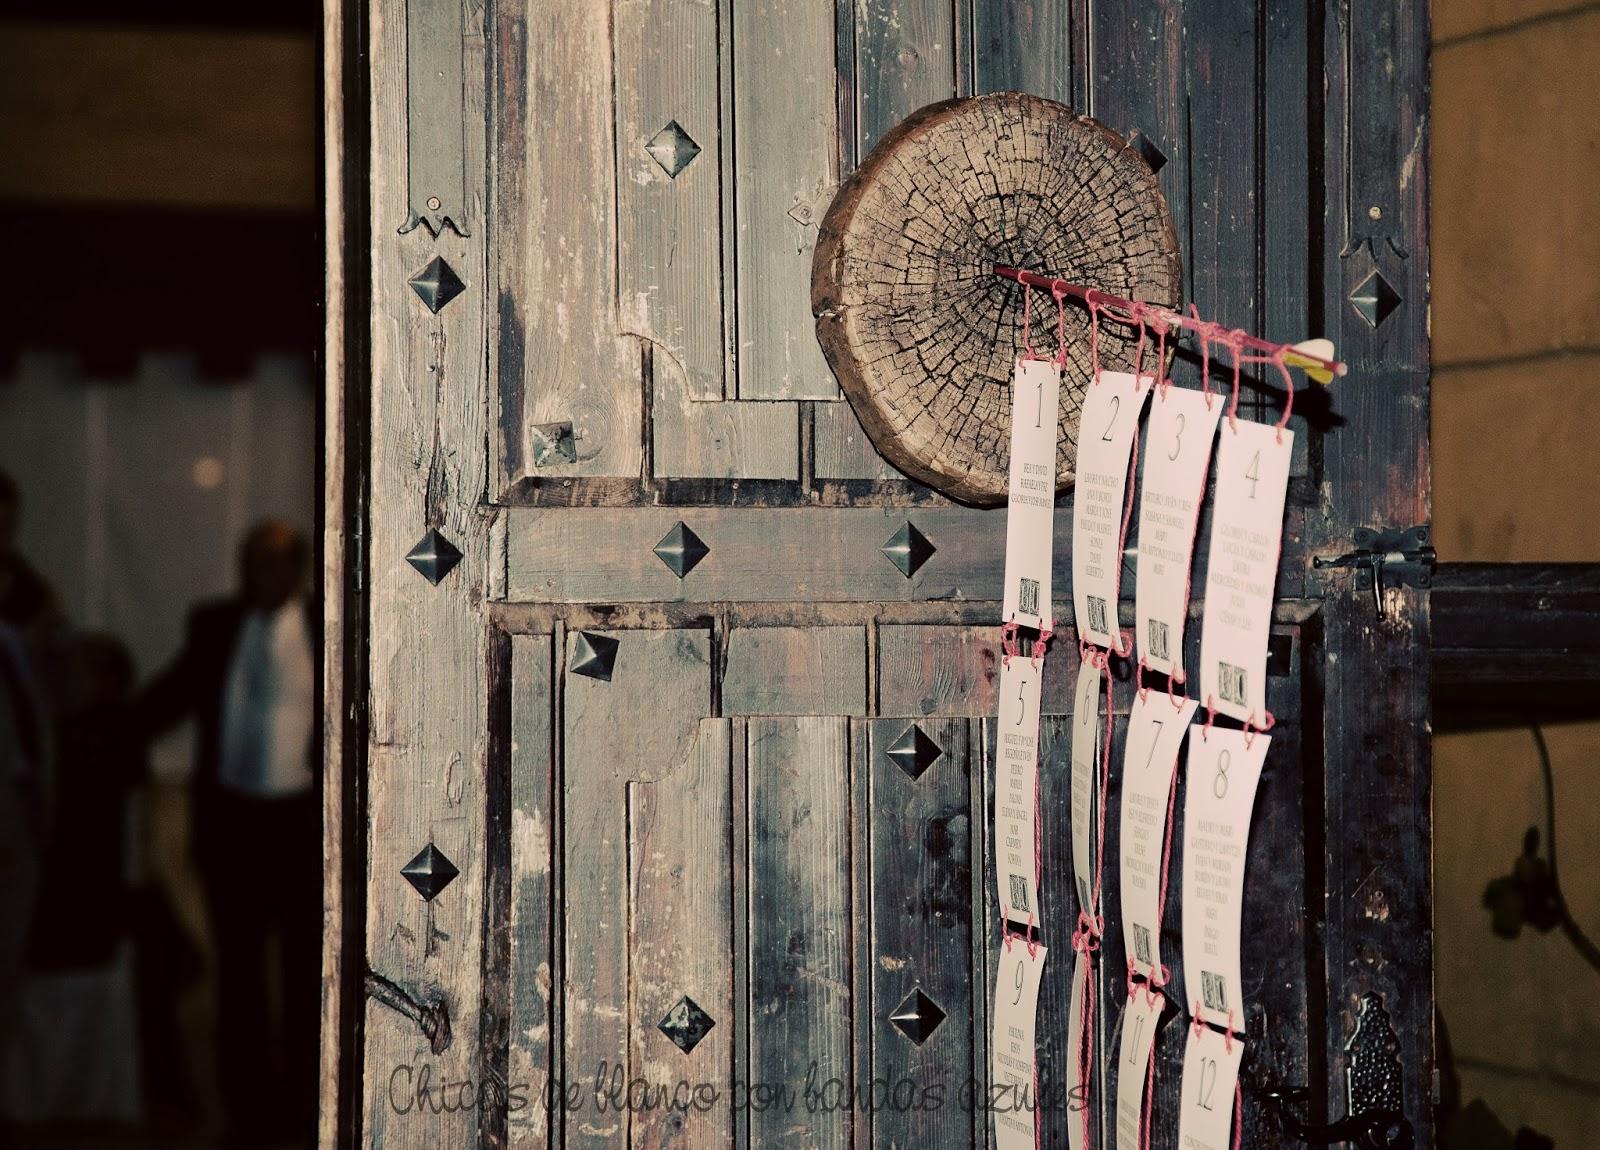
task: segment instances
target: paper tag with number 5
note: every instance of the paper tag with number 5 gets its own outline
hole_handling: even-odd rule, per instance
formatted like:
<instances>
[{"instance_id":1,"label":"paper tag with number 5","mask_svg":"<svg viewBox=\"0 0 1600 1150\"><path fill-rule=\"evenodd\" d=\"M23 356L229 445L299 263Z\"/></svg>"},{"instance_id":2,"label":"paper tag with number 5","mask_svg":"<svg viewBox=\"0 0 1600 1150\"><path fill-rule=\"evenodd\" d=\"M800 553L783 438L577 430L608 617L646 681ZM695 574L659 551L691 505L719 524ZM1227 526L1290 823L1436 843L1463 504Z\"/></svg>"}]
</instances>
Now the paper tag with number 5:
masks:
<instances>
[{"instance_id":1,"label":"paper tag with number 5","mask_svg":"<svg viewBox=\"0 0 1600 1150\"><path fill-rule=\"evenodd\" d=\"M996 729L995 840L998 848L996 872L1003 917L1018 924L1038 921L1037 872L1037 790L1040 687L1043 664L1021 655L1004 659L1000 681L1001 695Z\"/></svg>"},{"instance_id":2,"label":"paper tag with number 5","mask_svg":"<svg viewBox=\"0 0 1600 1150\"><path fill-rule=\"evenodd\" d=\"M1000 950L993 1013L991 1103L994 1111L996 1150L1035 1150L1036 1029L1037 999L1047 949L1041 945L1031 947L1018 939Z\"/></svg>"},{"instance_id":3,"label":"paper tag with number 5","mask_svg":"<svg viewBox=\"0 0 1600 1150\"><path fill-rule=\"evenodd\" d=\"M1184 815L1182 924L1184 980L1191 1011L1198 1008L1208 1021L1239 1026L1244 1016L1241 987L1240 946L1244 874L1252 811L1270 737L1230 729L1193 727L1189 736Z\"/></svg>"},{"instance_id":4,"label":"paper tag with number 5","mask_svg":"<svg viewBox=\"0 0 1600 1150\"><path fill-rule=\"evenodd\" d=\"M1122 769L1119 870L1121 919L1127 961L1144 977L1155 977L1161 966L1160 941L1161 897L1160 880L1170 792L1173 784L1177 755L1198 704L1184 697L1175 705L1164 690L1137 693L1130 712Z\"/></svg>"},{"instance_id":5,"label":"paper tag with number 5","mask_svg":"<svg viewBox=\"0 0 1600 1150\"><path fill-rule=\"evenodd\" d=\"M1216 430L1225 405L1222 397L1170 386L1154 395L1148 420L1139 504L1136 593L1137 644L1150 669L1183 678L1183 638L1188 609L1191 568L1199 510L1203 498Z\"/></svg>"},{"instance_id":6,"label":"paper tag with number 5","mask_svg":"<svg viewBox=\"0 0 1600 1150\"><path fill-rule=\"evenodd\" d=\"M1150 394L1149 376L1137 382L1130 372L1103 372L1085 389L1078 434L1074 497L1072 563L1075 618L1079 639L1104 647L1120 650L1117 610L1122 564L1122 529L1131 450L1144 404Z\"/></svg>"},{"instance_id":7,"label":"paper tag with number 5","mask_svg":"<svg viewBox=\"0 0 1600 1150\"><path fill-rule=\"evenodd\" d=\"M1053 622L1051 571L1052 564L1060 365L1050 360L1018 359L1013 376L1005 574L1002 620L1035 629L1049 629Z\"/></svg>"},{"instance_id":8,"label":"paper tag with number 5","mask_svg":"<svg viewBox=\"0 0 1600 1150\"><path fill-rule=\"evenodd\" d=\"M1236 1036L1229 1038L1206 1026L1195 1027L1191 1024L1184 1057L1180 1098L1179 1136L1176 1145L1186 1150L1232 1150L1230 1132L1235 1113L1235 1091L1244 1042Z\"/></svg>"},{"instance_id":9,"label":"paper tag with number 5","mask_svg":"<svg viewBox=\"0 0 1600 1150\"><path fill-rule=\"evenodd\" d=\"M1201 650L1201 698L1220 713L1264 725L1266 715L1265 676L1274 591L1283 530L1284 508L1294 435L1286 429L1240 420L1222 426L1218 453L1215 504L1207 567Z\"/></svg>"}]
</instances>

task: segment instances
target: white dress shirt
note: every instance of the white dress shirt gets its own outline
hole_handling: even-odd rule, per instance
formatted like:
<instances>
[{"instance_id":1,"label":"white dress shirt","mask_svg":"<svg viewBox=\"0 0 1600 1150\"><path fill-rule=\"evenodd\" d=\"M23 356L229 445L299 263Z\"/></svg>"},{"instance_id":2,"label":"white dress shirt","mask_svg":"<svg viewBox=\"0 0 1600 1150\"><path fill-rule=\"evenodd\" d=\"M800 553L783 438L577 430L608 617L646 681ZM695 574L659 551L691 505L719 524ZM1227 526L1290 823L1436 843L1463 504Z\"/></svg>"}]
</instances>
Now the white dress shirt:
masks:
<instances>
[{"instance_id":1,"label":"white dress shirt","mask_svg":"<svg viewBox=\"0 0 1600 1150\"><path fill-rule=\"evenodd\" d=\"M252 610L244 617L229 665L222 716L220 780L223 789L253 798L281 798L304 793L314 784L308 755L315 719L315 664L303 603L296 598L270 614Z\"/></svg>"}]
</instances>

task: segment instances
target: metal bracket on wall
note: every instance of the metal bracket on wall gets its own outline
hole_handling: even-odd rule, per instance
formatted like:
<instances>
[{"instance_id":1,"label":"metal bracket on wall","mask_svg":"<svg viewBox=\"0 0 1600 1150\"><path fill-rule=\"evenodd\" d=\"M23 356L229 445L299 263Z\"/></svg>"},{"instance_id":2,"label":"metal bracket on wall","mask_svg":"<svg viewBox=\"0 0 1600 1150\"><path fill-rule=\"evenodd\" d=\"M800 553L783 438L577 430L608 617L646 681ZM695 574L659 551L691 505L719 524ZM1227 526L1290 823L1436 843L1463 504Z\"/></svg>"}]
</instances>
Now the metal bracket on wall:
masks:
<instances>
[{"instance_id":1,"label":"metal bracket on wall","mask_svg":"<svg viewBox=\"0 0 1600 1150\"><path fill-rule=\"evenodd\" d=\"M1431 532L1425 525L1403 529L1360 528L1354 532L1354 550L1335 557L1318 556L1313 558L1313 566L1318 569L1339 568L1355 568L1357 590L1372 590L1378 618L1385 618L1383 591L1385 586L1410 586L1426 588L1430 586L1436 561L1436 553L1430 542Z\"/></svg>"},{"instance_id":2,"label":"metal bracket on wall","mask_svg":"<svg viewBox=\"0 0 1600 1150\"><path fill-rule=\"evenodd\" d=\"M397 231L406 235L422 223L435 238L447 224L459 235L466 236L464 136L465 131L463 73L464 0L409 0L406 6L408 219Z\"/></svg>"}]
</instances>

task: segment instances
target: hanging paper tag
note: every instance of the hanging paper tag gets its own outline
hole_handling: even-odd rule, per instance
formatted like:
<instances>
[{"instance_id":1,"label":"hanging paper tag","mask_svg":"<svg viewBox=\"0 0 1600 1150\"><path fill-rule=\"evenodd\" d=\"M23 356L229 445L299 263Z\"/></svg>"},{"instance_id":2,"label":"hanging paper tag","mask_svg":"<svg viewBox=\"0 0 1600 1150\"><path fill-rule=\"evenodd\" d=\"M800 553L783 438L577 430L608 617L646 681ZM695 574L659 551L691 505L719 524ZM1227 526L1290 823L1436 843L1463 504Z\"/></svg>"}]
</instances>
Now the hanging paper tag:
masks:
<instances>
[{"instance_id":1,"label":"hanging paper tag","mask_svg":"<svg viewBox=\"0 0 1600 1150\"><path fill-rule=\"evenodd\" d=\"M1236 1027L1243 1016L1240 965L1240 944L1244 874L1252 809L1269 741L1268 736L1214 727L1207 732L1196 726L1189 735L1184 818L1182 926L1184 977L1191 1009L1211 1021Z\"/></svg>"},{"instance_id":2,"label":"hanging paper tag","mask_svg":"<svg viewBox=\"0 0 1600 1150\"><path fill-rule=\"evenodd\" d=\"M1207 1026L1190 1025L1184 1059L1181 1084L1178 1146L1186 1150L1232 1150L1230 1132L1235 1113L1235 1090L1244 1042L1236 1036L1229 1039Z\"/></svg>"},{"instance_id":3,"label":"hanging paper tag","mask_svg":"<svg viewBox=\"0 0 1600 1150\"><path fill-rule=\"evenodd\" d=\"M1164 983L1160 970L1161 869L1170 795L1178 751L1198 703L1183 697L1175 708L1166 692L1147 691L1136 695L1131 709L1123 763L1120 823L1120 907L1127 961L1142 975Z\"/></svg>"},{"instance_id":4,"label":"hanging paper tag","mask_svg":"<svg viewBox=\"0 0 1600 1150\"><path fill-rule=\"evenodd\" d=\"M993 1015L991 1104L995 1115L996 1150L1035 1150L1035 1119L1038 1105L1035 1091L1037 998L1047 949L1042 945L1030 946L1016 939L1000 950Z\"/></svg>"},{"instance_id":5,"label":"hanging paper tag","mask_svg":"<svg viewBox=\"0 0 1600 1150\"><path fill-rule=\"evenodd\" d=\"M1079 639L1119 651L1117 608L1122 564L1122 530L1131 451L1142 408L1150 390L1148 376L1138 385L1131 373L1103 372L1085 390L1078 435L1073 520L1072 564L1075 617Z\"/></svg>"},{"instance_id":6,"label":"hanging paper tag","mask_svg":"<svg viewBox=\"0 0 1600 1150\"><path fill-rule=\"evenodd\" d=\"M1166 1001L1160 993L1147 991L1141 986L1130 997L1123 1016L1116 1105L1117 1150L1141 1150L1140 1134L1149 1066L1158 1022Z\"/></svg>"},{"instance_id":7,"label":"hanging paper tag","mask_svg":"<svg viewBox=\"0 0 1600 1150\"><path fill-rule=\"evenodd\" d=\"M1237 719L1263 723L1266 715L1265 674L1274 590L1283 529L1284 505L1292 451L1293 433L1270 426L1240 420L1221 429L1218 455L1215 505L1207 568L1201 651L1201 697L1219 712Z\"/></svg>"},{"instance_id":8,"label":"hanging paper tag","mask_svg":"<svg viewBox=\"0 0 1600 1150\"><path fill-rule=\"evenodd\" d=\"M1101 693L1101 670L1094 662L1080 659L1074 705L1071 744L1071 821L1074 875L1077 887L1080 911L1093 917L1099 910L1093 904L1094 877L1091 868L1091 842L1096 785L1095 770L1101 747L1099 716Z\"/></svg>"},{"instance_id":9,"label":"hanging paper tag","mask_svg":"<svg viewBox=\"0 0 1600 1150\"><path fill-rule=\"evenodd\" d=\"M1037 784L1040 695L1043 661L1036 662L1025 655L1003 659L996 743L995 841L998 845L996 873L1003 916L1014 923L1036 922L1038 910L1037 878Z\"/></svg>"},{"instance_id":10,"label":"hanging paper tag","mask_svg":"<svg viewBox=\"0 0 1600 1150\"><path fill-rule=\"evenodd\" d=\"M1086 1150L1085 1115L1089 1105L1089 1077L1085 1073L1084 1026L1084 996L1090 961L1086 954L1076 952L1071 983L1067 1043L1067 1081L1068 1112L1067 1125L1069 1150Z\"/></svg>"},{"instance_id":11,"label":"hanging paper tag","mask_svg":"<svg viewBox=\"0 0 1600 1150\"><path fill-rule=\"evenodd\" d=\"M1051 574L1055 492L1060 364L1046 360L1018 359L1013 379L1006 556L1002 620L1035 629L1050 629L1053 622Z\"/></svg>"},{"instance_id":12,"label":"hanging paper tag","mask_svg":"<svg viewBox=\"0 0 1600 1150\"><path fill-rule=\"evenodd\" d=\"M1192 560L1198 517L1216 430L1225 405L1219 396L1208 397L1200 392L1168 386L1154 395L1148 420L1138 519L1136 600L1137 644L1149 668L1182 679L1184 628L1187 614Z\"/></svg>"}]
</instances>

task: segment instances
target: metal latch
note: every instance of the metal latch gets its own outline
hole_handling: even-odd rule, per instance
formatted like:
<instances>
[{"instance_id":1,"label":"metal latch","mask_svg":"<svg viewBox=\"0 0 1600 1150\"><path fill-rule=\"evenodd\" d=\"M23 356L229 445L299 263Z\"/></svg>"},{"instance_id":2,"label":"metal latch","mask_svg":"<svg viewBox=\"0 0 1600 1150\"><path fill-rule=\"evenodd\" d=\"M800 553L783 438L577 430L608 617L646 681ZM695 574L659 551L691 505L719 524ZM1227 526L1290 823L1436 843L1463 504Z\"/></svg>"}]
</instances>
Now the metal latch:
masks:
<instances>
[{"instance_id":1,"label":"metal latch","mask_svg":"<svg viewBox=\"0 0 1600 1150\"><path fill-rule=\"evenodd\" d=\"M1313 557L1314 568L1355 568L1358 590L1372 589L1378 618L1384 618L1383 589L1387 586L1412 586L1425 588L1429 586L1436 559L1436 552L1430 543L1431 533L1427 525L1401 529L1358 528L1354 533L1354 551L1335 557Z\"/></svg>"}]
</instances>

